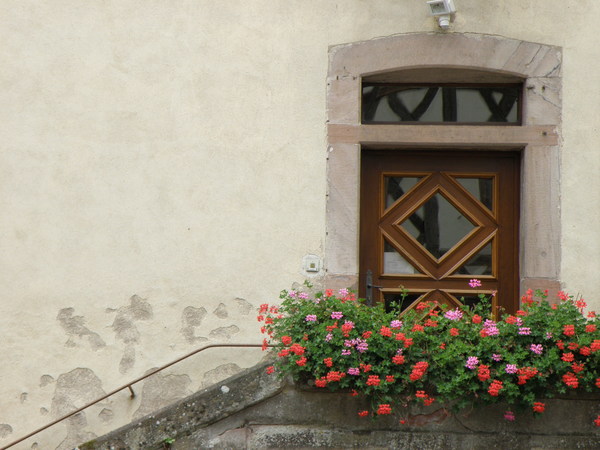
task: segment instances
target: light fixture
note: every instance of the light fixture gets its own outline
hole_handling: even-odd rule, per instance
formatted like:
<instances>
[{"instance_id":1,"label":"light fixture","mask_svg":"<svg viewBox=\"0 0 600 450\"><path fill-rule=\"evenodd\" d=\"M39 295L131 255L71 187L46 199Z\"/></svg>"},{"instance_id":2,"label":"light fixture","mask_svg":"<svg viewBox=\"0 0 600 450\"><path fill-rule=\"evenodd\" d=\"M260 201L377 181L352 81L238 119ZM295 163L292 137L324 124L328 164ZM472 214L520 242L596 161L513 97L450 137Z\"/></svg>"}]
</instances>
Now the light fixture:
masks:
<instances>
[{"instance_id":1,"label":"light fixture","mask_svg":"<svg viewBox=\"0 0 600 450\"><path fill-rule=\"evenodd\" d=\"M452 17L456 12L453 0L430 0L426 2L430 8L430 12L432 16L437 17L439 26L444 30L446 30L449 28Z\"/></svg>"}]
</instances>

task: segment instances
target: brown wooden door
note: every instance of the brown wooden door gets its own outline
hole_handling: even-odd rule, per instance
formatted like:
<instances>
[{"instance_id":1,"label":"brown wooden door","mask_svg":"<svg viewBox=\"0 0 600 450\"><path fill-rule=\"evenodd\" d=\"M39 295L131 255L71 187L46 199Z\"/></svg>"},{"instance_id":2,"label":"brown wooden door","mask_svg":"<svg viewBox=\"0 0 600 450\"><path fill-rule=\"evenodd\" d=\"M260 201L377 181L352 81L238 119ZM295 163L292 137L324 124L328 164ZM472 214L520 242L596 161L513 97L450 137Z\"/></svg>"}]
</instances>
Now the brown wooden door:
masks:
<instances>
[{"instance_id":1,"label":"brown wooden door","mask_svg":"<svg viewBox=\"0 0 600 450\"><path fill-rule=\"evenodd\" d=\"M370 289L373 302L400 300L404 289L403 310L413 309L420 301L434 300L452 307L476 302L478 293L494 294L493 304L513 313L518 307L518 272L519 153L506 151L489 152L448 150L444 151L363 150L361 172L360 249L360 296L367 296L367 284L374 286ZM471 289L467 283L474 278L481 280L482 288ZM368 274L373 280L367 283Z\"/></svg>"}]
</instances>

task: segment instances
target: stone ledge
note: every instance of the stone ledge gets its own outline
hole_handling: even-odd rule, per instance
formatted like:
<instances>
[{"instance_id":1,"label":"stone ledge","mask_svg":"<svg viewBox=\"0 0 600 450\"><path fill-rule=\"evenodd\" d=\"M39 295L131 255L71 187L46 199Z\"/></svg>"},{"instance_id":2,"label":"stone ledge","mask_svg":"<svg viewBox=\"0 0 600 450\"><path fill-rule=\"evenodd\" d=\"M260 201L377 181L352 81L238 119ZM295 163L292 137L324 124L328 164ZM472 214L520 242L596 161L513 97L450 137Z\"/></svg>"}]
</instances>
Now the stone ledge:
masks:
<instances>
[{"instance_id":1,"label":"stone ledge","mask_svg":"<svg viewBox=\"0 0 600 450\"><path fill-rule=\"evenodd\" d=\"M318 389L306 389L264 373L269 362L264 362L197 394L100 438L80 446L80 449L99 449L106 450L166 448L163 441L167 438L175 439L171 449L223 448L232 449L263 448L370 448L443 449L447 448L482 449L541 449L600 448L600 429L594 426L593 421L600 412L600 395L571 396L567 398L546 400L546 413L536 418L528 411L521 413L516 410L517 421L512 423L502 420L506 405L498 404L459 413L452 413L441 408L431 407L407 411L405 424L400 424L397 417L381 417L376 420L359 418L356 411L369 407L364 399L358 399L345 393L334 393Z\"/></svg>"}]
</instances>

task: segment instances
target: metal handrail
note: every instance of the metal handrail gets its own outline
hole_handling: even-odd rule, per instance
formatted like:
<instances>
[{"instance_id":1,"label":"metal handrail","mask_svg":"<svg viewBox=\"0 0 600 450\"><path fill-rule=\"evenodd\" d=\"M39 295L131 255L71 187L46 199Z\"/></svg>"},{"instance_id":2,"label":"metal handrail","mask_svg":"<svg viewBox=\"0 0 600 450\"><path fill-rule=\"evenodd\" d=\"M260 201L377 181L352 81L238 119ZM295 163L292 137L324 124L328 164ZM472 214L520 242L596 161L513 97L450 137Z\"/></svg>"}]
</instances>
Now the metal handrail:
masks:
<instances>
[{"instance_id":1,"label":"metal handrail","mask_svg":"<svg viewBox=\"0 0 600 450\"><path fill-rule=\"evenodd\" d=\"M0 450L5 450L49 428L78 413L123 390L128 388L131 393L131 398L135 398L135 393L131 386L181 361L190 357L204 350L212 348L264 348L265 344L210 344L199 348L173 361L158 368L147 374L137 378L130 382L89 403L54 421L10 443L6 446L1 448ZM273 345L267 345L269 348Z\"/></svg>"}]
</instances>

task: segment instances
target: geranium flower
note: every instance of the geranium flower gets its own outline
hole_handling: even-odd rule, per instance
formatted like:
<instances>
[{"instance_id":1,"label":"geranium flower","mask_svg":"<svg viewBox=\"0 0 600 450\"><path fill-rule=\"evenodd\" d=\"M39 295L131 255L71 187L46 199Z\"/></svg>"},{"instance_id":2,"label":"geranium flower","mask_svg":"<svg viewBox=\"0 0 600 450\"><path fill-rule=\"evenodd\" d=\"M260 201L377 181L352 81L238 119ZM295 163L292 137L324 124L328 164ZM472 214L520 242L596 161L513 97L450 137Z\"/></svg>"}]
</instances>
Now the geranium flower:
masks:
<instances>
[{"instance_id":1,"label":"geranium flower","mask_svg":"<svg viewBox=\"0 0 600 450\"><path fill-rule=\"evenodd\" d=\"M542 402L534 402L533 407L533 411L537 413L543 413L545 410L545 404Z\"/></svg>"},{"instance_id":2,"label":"geranium flower","mask_svg":"<svg viewBox=\"0 0 600 450\"><path fill-rule=\"evenodd\" d=\"M450 320L455 321L462 319L463 315L462 310L461 312L458 308L456 309L447 311L444 315L444 317Z\"/></svg>"},{"instance_id":3,"label":"geranium flower","mask_svg":"<svg viewBox=\"0 0 600 450\"><path fill-rule=\"evenodd\" d=\"M307 322L313 322L317 321L317 316L313 314L309 315L306 315L305 320Z\"/></svg>"},{"instance_id":4,"label":"geranium flower","mask_svg":"<svg viewBox=\"0 0 600 450\"><path fill-rule=\"evenodd\" d=\"M531 344L530 349L533 353L540 355L543 353L543 346L540 344Z\"/></svg>"},{"instance_id":5,"label":"geranium flower","mask_svg":"<svg viewBox=\"0 0 600 450\"><path fill-rule=\"evenodd\" d=\"M469 356L471 357L468 357L465 367L471 370L474 370L477 366L479 363L479 362L478 358L474 356Z\"/></svg>"},{"instance_id":6,"label":"geranium flower","mask_svg":"<svg viewBox=\"0 0 600 450\"><path fill-rule=\"evenodd\" d=\"M511 411L506 411L504 414L504 419L511 422L514 421L515 421L515 416L513 412Z\"/></svg>"},{"instance_id":7,"label":"geranium flower","mask_svg":"<svg viewBox=\"0 0 600 450\"><path fill-rule=\"evenodd\" d=\"M367 380L366 383L368 386L379 386L381 381L378 375L370 375Z\"/></svg>"},{"instance_id":8,"label":"geranium flower","mask_svg":"<svg viewBox=\"0 0 600 450\"><path fill-rule=\"evenodd\" d=\"M469 282L469 286L472 288L481 287L482 285L480 280L478 279L471 279Z\"/></svg>"},{"instance_id":9,"label":"geranium flower","mask_svg":"<svg viewBox=\"0 0 600 450\"><path fill-rule=\"evenodd\" d=\"M380 404L378 408L377 414L380 415L387 415L391 414L392 410L389 404Z\"/></svg>"}]
</instances>

